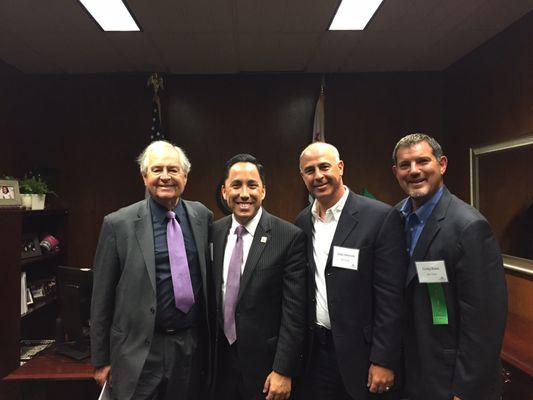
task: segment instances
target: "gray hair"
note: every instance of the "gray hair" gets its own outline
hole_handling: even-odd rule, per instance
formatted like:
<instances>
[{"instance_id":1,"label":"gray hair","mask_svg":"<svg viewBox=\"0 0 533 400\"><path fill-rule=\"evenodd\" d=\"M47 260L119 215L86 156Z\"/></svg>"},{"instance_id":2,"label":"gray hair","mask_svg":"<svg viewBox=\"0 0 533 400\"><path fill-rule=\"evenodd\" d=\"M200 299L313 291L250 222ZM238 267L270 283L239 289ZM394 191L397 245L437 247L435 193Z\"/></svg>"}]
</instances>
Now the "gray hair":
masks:
<instances>
[{"instance_id":1,"label":"gray hair","mask_svg":"<svg viewBox=\"0 0 533 400\"><path fill-rule=\"evenodd\" d=\"M393 151L392 158L393 165L396 165L397 161L397 152L400 147L409 147L419 143L423 141L427 142L431 148L434 156L438 161L443 155L443 151L441 146L434 138L422 133L414 133L405 136L398 141Z\"/></svg>"},{"instance_id":2,"label":"gray hair","mask_svg":"<svg viewBox=\"0 0 533 400\"><path fill-rule=\"evenodd\" d=\"M168 151L174 151L177 155L181 169L183 170L185 174L189 173L191 169L191 164L188 159L184 151L180 147L176 146L169 142L162 140L158 140L160 141L155 141L148 145L137 158L137 162L139 165L141 174L144 176L146 175L148 168L148 163L151 155L156 152L165 150Z\"/></svg>"}]
</instances>

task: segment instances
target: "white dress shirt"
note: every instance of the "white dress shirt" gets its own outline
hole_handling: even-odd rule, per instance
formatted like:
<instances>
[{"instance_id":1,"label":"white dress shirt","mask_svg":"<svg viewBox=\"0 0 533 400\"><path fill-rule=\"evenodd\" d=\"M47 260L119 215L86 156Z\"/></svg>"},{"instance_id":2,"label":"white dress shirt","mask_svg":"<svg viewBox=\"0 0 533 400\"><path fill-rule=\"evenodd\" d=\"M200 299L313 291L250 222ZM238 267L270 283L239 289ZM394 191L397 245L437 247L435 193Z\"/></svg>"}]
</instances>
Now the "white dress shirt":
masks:
<instances>
[{"instance_id":1,"label":"white dress shirt","mask_svg":"<svg viewBox=\"0 0 533 400\"><path fill-rule=\"evenodd\" d=\"M316 294L316 323L326 328L331 329L331 325L328 308L326 283L325 276L325 269L331 245L338 223L341 214L349 193L349 189L345 186L345 192L339 201L326 211L324 219L320 218L318 210L318 204L315 199L312 208L313 236L313 255L316 267L315 272Z\"/></svg>"},{"instance_id":2,"label":"white dress shirt","mask_svg":"<svg viewBox=\"0 0 533 400\"><path fill-rule=\"evenodd\" d=\"M237 237L235 230L241 224L236 220L234 215L232 213L232 224L228 233L224 256L223 268L222 295L224 301L225 297L227 276L228 274L229 265L232 253L236 243ZM254 235L262 214L262 208L260 208L256 215L245 225L244 224L245 231L242 238L243 242L243 262L241 268L241 275L242 275L252 243Z\"/></svg>"}]
</instances>

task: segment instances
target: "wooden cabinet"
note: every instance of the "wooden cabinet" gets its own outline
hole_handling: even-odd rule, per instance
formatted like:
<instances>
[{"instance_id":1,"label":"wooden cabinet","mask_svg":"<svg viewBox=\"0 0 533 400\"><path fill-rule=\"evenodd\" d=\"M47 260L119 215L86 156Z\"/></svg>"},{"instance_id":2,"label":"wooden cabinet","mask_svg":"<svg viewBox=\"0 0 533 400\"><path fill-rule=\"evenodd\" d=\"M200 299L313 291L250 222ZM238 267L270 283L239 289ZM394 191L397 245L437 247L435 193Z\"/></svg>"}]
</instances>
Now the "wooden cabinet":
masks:
<instances>
[{"instance_id":1,"label":"wooden cabinet","mask_svg":"<svg viewBox=\"0 0 533 400\"><path fill-rule=\"evenodd\" d=\"M502 353L507 382L504 386L504 400L533 400L533 293L533 276L528 274L520 273L513 271L506 271L506 277L509 295L509 311L503 344Z\"/></svg>"},{"instance_id":2,"label":"wooden cabinet","mask_svg":"<svg viewBox=\"0 0 533 400\"><path fill-rule=\"evenodd\" d=\"M56 209L37 211L31 211L0 209L0 379L19 367L20 339L39 339L54 338L55 321L58 313L57 298L54 294L53 284L45 285L54 278L56 266L67 264L67 233L68 211L64 209ZM23 244L31 242L38 244L44 234L50 234L59 240L59 251L43 252L39 255L26 253L26 257L21 257ZM28 287L36 283L36 296L33 296L33 304L28 304L28 311L21 315L21 303L25 298L21 292L21 273L25 273ZM0 385L0 398L2 398L2 389ZM39 291L40 284L44 290ZM30 244L29 247L36 248Z\"/></svg>"}]
</instances>

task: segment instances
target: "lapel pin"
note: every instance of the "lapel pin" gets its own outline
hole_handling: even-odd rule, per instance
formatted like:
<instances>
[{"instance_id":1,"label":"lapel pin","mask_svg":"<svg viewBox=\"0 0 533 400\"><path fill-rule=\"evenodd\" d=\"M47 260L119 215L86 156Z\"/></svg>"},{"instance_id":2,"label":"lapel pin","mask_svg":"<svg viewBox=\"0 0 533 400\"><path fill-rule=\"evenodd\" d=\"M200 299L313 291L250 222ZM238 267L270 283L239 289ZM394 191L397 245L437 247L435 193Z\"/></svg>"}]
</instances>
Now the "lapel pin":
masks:
<instances>
[{"instance_id":1,"label":"lapel pin","mask_svg":"<svg viewBox=\"0 0 533 400\"><path fill-rule=\"evenodd\" d=\"M260 243L265 243L267 242L267 238L266 236L262 236L260 241L262 242Z\"/></svg>"}]
</instances>

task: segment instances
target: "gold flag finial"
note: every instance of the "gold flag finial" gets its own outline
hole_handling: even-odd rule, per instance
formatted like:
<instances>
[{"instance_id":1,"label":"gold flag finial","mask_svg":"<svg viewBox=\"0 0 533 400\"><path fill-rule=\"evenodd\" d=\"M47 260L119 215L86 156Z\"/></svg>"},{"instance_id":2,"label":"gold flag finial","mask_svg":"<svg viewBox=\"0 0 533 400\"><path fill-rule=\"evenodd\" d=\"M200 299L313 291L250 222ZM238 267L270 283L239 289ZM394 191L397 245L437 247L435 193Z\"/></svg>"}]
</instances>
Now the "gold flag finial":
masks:
<instances>
[{"instance_id":1,"label":"gold flag finial","mask_svg":"<svg viewBox=\"0 0 533 400\"><path fill-rule=\"evenodd\" d=\"M147 82L147 86L151 86L153 87L154 95L158 94L159 89L164 89L164 82L162 77L156 72L155 72L150 75L150 76Z\"/></svg>"}]
</instances>

